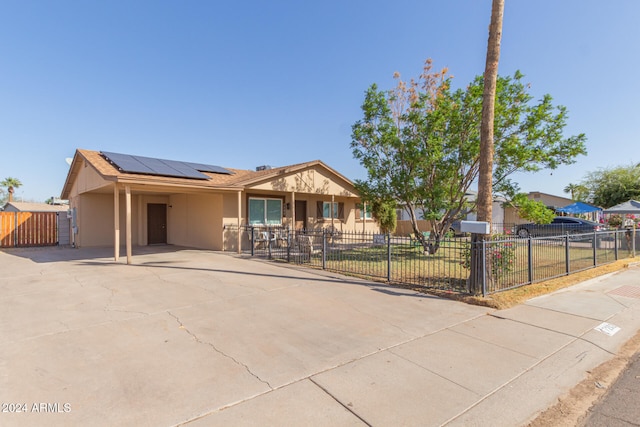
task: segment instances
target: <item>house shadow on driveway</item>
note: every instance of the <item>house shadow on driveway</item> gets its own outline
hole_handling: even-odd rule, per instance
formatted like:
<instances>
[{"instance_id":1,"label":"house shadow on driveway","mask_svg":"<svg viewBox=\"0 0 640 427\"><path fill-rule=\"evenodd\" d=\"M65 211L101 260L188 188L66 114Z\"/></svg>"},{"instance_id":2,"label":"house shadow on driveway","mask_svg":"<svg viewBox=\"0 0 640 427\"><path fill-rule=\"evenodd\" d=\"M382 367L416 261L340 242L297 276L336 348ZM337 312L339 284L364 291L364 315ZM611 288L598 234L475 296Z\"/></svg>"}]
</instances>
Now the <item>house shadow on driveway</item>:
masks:
<instances>
[{"instance_id":1,"label":"house shadow on driveway","mask_svg":"<svg viewBox=\"0 0 640 427\"><path fill-rule=\"evenodd\" d=\"M363 286L377 292L383 293L392 296L404 296L428 299L441 299L440 297L432 295L420 293L412 290L406 290L402 287L397 287L391 284L386 284L351 278L347 276L341 276L336 273L279 263L244 258L245 262L256 263L263 263L285 269L305 273L305 277L283 273L284 274L277 274L255 271L238 270L198 267L194 267L179 265L180 261L154 261L129 265L133 268L137 267L185 270L190 271L198 271L207 273L234 274L259 278L271 278L287 280L303 280L307 282L334 283ZM88 261L81 264L95 266L100 265L104 265L104 263ZM226 254L213 252L211 253L223 256L227 256Z\"/></svg>"},{"instance_id":2,"label":"house shadow on driveway","mask_svg":"<svg viewBox=\"0 0 640 427\"><path fill-rule=\"evenodd\" d=\"M74 248L70 246L49 246L47 247L36 247L4 248L0 249L0 252L10 255L28 259L36 263L45 263L71 261L80 261L90 259L104 259L103 263L116 263L114 260L114 251L112 247L104 247ZM155 245L151 246L136 246L132 248L133 256L178 252L185 250L192 250L194 249L179 246L169 245ZM126 262L126 250L123 246L120 251L120 260L118 263Z\"/></svg>"},{"instance_id":3,"label":"house shadow on driveway","mask_svg":"<svg viewBox=\"0 0 640 427\"><path fill-rule=\"evenodd\" d=\"M229 253L204 250L172 245L154 245L133 247L133 263L126 266L126 257L121 256L118 262L114 261L113 248L106 247L88 248L52 247L4 249L0 252L30 260L36 263L70 262L77 266L99 267L119 265L128 268L145 268L174 269L178 271L198 271L211 274L231 274L266 278L324 283L334 283L363 286L377 292L393 296L405 296L424 299L441 299L440 297L423 293L397 285L370 281L342 275L338 273L279 262L268 261ZM206 258L194 257L195 254L219 257L230 257L241 262L251 263L250 267L239 269L208 267ZM273 267L280 268L283 274L276 274L267 270L273 271ZM211 265L220 263L211 261Z\"/></svg>"}]
</instances>

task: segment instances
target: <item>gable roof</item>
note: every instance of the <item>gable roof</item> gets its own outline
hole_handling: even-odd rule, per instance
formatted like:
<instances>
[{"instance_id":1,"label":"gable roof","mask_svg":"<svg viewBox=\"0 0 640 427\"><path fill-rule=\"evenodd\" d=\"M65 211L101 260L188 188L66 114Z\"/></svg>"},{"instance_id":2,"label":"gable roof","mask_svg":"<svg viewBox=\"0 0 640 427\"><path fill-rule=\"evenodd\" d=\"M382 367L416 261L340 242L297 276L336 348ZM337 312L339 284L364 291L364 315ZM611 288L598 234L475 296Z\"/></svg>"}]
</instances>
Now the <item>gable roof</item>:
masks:
<instances>
[{"instance_id":1,"label":"gable roof","mask_svg":"<svg viewBox=\"0 0 640 427\"><path fill-rule=\"evenodd\" d=\"M353 182L319 160L257 171L237 169L225 167L224 170L230 172L226 174L200 171L207 179L196 179L184 177L166 176L156 174L134 173L123 171L107 160L101 152L91 150L77 149L60 196L64 199L68 198L73 184L78 175L83 163L93 168L104 180L108 181L131 184L148 184L174 186L204 189L233 190L238 191L254 185L316 167L324 169L349 186L353 186Z\"/></svg>"},{"instance_id":2,"label":"gable roof","mask_svg":"<svg viewBox=\"0 0 640 427\"><path fill-rule=\"evenodd\" d=\"M21 202L12 201L5 204L4 207L5 211L30 212L60 212L67 211L70 207L67 205L52 205L45 203Z\"/></svg>"},{"instance_id":3,"label":"gable roof","mask_svg":"<svg viewBox=\"0 0 640 427\"><path fill-rule=\"evenodd\" d=\"M196 163L177 161L125 154L108 152L102 151L101 155L121 172L135 173L162 176L170 176L182 178L203 179L210 179L201 172L208 172L220 174L231 174L231 172L218 166Z\"/></svg>"}]
</instances>

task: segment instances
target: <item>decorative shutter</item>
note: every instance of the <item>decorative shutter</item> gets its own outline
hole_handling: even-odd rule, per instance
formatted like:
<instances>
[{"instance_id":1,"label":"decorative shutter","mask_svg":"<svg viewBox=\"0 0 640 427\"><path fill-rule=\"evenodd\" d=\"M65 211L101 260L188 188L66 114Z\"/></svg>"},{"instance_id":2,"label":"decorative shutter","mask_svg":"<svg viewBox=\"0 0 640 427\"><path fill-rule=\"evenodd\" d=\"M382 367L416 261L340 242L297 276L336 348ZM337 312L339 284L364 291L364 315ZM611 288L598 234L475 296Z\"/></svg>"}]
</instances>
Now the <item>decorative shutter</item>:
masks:
<instances>
[{"instance_id":1,"label":"decorative shutter","mask_svg":"<svg viewBox=\"0 0 640 427\"><path fill-rule=\"evenodd\" d=\"M345 218L344 213L344 204L343 202L339 202L338 205L338 217L339 219L343 219Z\"/></svg>"},{"instance_id":2,"label":"decorative shutter","mask_svg":"<svg viewBox=\"0 0 640 427\"><path fill-rule=\"evenodd\" d=\"M322 219L323 217L323 202L321 201L317 201L317 217L318 219Z\"/></svg>"}]
</instances>

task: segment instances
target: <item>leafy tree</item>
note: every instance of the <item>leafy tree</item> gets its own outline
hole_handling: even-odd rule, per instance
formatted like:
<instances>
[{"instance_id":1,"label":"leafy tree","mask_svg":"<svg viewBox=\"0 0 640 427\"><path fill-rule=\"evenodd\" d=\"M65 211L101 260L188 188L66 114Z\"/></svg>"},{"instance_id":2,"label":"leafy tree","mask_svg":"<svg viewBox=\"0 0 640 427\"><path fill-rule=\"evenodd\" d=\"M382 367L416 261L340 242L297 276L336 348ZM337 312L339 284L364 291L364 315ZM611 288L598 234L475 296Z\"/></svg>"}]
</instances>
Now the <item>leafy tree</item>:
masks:
<instances>
[{"instance_id":1,"label":"leafy tree","mask_svg":"<svg viewBox=\"0 0 640 427\"><path fill-rule=\"evenodd\" d=\"M392 200L382 201L384 200L374 200L372 203L372 214L379 224L382 233L393 233L395 230L397 225L396 202Z\"/></svg>"},{"instance_id":2,"label":"leafy tree","mask_svg":"<svg viewBox=\"0 0 640 427\"><path fill-rule=\"evenodd\" d=\"M640 167L632 165L630 166L621 166L588 173L582 182L583 186L588 189L588 201L596 205L607 208L627 201L631 199L640 199Z\"/></svg>"},{"instance_id":3,"label":"leafy tree","mask_svg":"<svg viewBox=\"0 0 640 427\"><path fill-rule=\"evenodd\" d=\"M11 202L13 201L13 195L15 191L15 189L23 185L22 184L19 179L10 177L7 177L9 178L5 178L1 183L0 181L0 186L7 188L8 196L8 201Z\"/></svg>"},{"instance_id":4,"label":"leafy tree","mask_svg":"<svg viewBox=\"0 0 640 427\"><path fill-rule=\"evenodd\" d=\"M465 89L451 90L451 79L446 70L432 73L432 63L428 59L419 80L402 81L398 73L393 76L398 80L395 90L381 91L374 83L366 92L362 108L364 117L353 125L351 146L353 154L367 170L368 178L355 183L362 196L367 199L395 200L407 210L415 234L427 253L434 253L438 250L441 238L451 225L470 206L464 195L479 176L480 130L483 87L483 77L477 77ZM586 153L583 134L566 138L561 134L567 120L567 112L564 106L554 106L549 95L534 103L526 85L522 81L523 75L518 72L512 77L498 77L496 88L494 138L493 191L512 197L519 187L508 178L515 172L532 172L574 162L577 155ZM424 218L430 222L432 231L426 239L418 226L417 212L424 212Z\"/></svg>"},{"instance_id":5,"label":"leafy tree","mask_svg":"<svg viewBox=\"0 0 640 427\"><path fill-rule=\"evenodd\" d=\"M516 208L518 215L522 218L538 224L549 224L555 216L555 212L547 207L544 203L530 199L523 193L519 193L514 196L510 203Z\"/></svg>"}]
</instances>

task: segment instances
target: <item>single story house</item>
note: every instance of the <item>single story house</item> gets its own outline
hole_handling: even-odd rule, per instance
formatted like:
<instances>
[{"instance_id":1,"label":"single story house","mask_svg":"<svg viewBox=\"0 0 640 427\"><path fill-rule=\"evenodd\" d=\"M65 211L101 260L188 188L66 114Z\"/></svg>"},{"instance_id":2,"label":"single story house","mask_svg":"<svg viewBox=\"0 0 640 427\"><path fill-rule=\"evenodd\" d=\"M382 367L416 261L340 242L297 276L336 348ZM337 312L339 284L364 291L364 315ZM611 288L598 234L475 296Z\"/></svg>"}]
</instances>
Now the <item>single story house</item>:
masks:
<instances>
[{"instance_id":1,"label":"single story house","mask_svg":"<svg viewBox=\"0 0 640 427\"><path fill-rule=\"evenodd\" d=\"M3 224L0 231L0 240L6 246L18 245L23 246L32 246L57 244L63 246L71 244L70 227L70 221L68 213L69 205L11 201L6 203L0 215ZM12 218L6 219L9 214ZM17 233L12 237L12 233Z\"/></svg>"},{"instance_id":2,"label":"single story house","mask_svg":"<svg viewBox=\"0 0 640 427\"><path fill-rule=\"evenodd\" d=\"M116 261L119 256L120 242L125 242L127 250L127 261L130 262L132 245L171 244L213 250L241 251L246 244L239 231L245 226L283 226L298 230L326 228L343 231L377 231L378 227L374 220L365 216L366 206L360 210L360 198L351 181L319 160L282 167L259 167L254 170L241 170L210 165L116 153L78 149L75 153L61 195L62 199L68 199L72 220L73 240L74 246L114 246ZM235 230L232 234L224 230Z\"/></svg>"},{"instance_id":3,"label":"single story house","mask_svg":"<svg viewBox=\"0 0 640 427\"><path fill-rule=\"evenodd\" d=\"M396 235L401 236L412 234L413 230L411 223L409 214L404 207L400 206L396 211L397 217L397 222ZM504 198L500 197L495 197L492 206L492 223L494 227L500 227L503 225L505 212L504 207ZM421 231L431 231L431 224L429 221L422 219L418 219L418 226ZM477 217L475 211L461 213L461 214L459 219L473 221L475 221ZM465 194L465 199L468 201L473 203L477 198L477 191L469 190ZM424 217L424 213L421 211L415 212L420 218Z\"/></svg>"},{"instance_id":4,"label":"single story house","mask_svg":"<svg viewBox=\"0 0 640 427\"><path fill-rule=\"evenodd\" d=\"M548 208L554 211L554 212L561 208L574 203L573 199L536 191L527 193L527 198L543 203ZM530 222L529 220L521 219L516 210L512 205L505 208L505 223L510 224L520 224Z\"/></svg>"},{"instance_id":5,"label":"single story house","mask_svg":"<svg viewBox=\"0 0 640 427\"><path fill-rule=\"evenodd\" d=\"M62 204L56 204L56 205L44 203L24 202L20 202L13 201L7 202L4 206L4 211L7 212L65 212L70 208L66 205Z\"/></svg>"}]
</instances>

